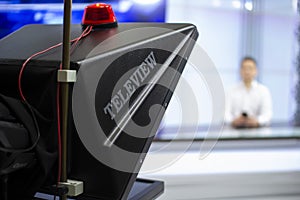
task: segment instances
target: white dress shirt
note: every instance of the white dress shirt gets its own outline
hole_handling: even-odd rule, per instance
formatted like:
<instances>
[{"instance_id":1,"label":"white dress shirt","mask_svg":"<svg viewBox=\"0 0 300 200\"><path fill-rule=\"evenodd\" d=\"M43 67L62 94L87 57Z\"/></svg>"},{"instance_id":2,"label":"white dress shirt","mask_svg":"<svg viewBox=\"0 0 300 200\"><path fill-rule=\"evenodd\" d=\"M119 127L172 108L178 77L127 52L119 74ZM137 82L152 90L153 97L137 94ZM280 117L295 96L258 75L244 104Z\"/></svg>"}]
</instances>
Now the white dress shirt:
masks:
<instances>
[{"instance_id":1,"label":"white dress shirt","mask_svg":"<svg viewBox=\"0 0 300 200\"><path fill-rule=\"evenodd\" d=\"M272 100L271 95L269 89L265 86L261 84L256 81L253 81L250 88L247 88L243 82L238 84L231 89L227 95L226 103L225 120L229 125L232 121L238 117L243 113L247 113L249 117L253 117L257 119L259 124L262 126L267 125L270 123L272 115Z\"/></svg>"}]
</instances>

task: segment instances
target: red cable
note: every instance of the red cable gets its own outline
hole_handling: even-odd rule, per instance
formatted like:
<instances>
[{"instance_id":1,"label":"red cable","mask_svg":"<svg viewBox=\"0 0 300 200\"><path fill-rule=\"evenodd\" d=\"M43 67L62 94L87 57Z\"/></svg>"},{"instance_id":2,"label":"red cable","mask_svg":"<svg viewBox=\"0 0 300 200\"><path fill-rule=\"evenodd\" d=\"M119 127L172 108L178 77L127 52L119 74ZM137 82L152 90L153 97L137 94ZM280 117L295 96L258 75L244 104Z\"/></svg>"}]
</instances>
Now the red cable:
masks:
<instances>
[{"instance_id":1,"label":"red cable","mask_svg":"<svg viewBox=\"0 0 300 200\"><path fill-rule=\"evenodd\" d=\"M61 179L61 172L62 154L61 136L61 127L60 110L60 84L58 81L57 86L57 116L58 134L58 173L57 182L59 183ZM87 27L80 36L74 40L71 40L76 42L73 44L72 45L70 54L71 53L72 53L76 46L79 41L80 40L84 37L88 35L92 30L92 27L90 27L88 32L87 33L85 32L89 29ZM62 68L62 64L60 64L60 71Z\"/></svg>"},{"instance_id":2,"label":"red cable","mask_svg":"<svg viewBox=\"0 0 300 200\"><path fill-rule=\"evenodd\" d=\"M62 153L61 136L61 127L60 110L60 85L58 82L57 87L57 93L56 97L57 109L57 131L58 147L58 170L57 179L57 183L59 183L61 178L61 169L62 157Z\"/></svg>"},{"instance_id":3,"label":"red cable","mask_svg":"<svg viewBox=\"0 0 300 200\"><path fill-rule=\"evenodd\" d=\"M57 106L57 125L58 131L57 129L58 135L57 134L58 140L58 171L57 182L59 182L61 178L61 171L62 153L61 134L61 128L60 109L60 85L58 81L57 88L56 102ZM36 53L30 56L23 64L19 72L18 81L18 88L20 96L23 101L27 102L27 101L23 92L22 87L22 79L23 73L27 65L30 60L37 56L45 53L49 51L62 45L62 43L59 43L44 50ZM91 25L84 30L80 36L70 41L71 43L74 42L72 45L71 50L71 54L75 48L80 40L88 35L89 35L93 28ZM60 64L60 69L62 69L62 64Z\"/></svg>"},{"instance_id":4,"label":"red cable","mask_svg":"<svg viewBox=\"0 0 300 200\"><path fill-rule=\"evenodd\" d=\"M23 101L27 101L24 94L23 93L22 86L21 82L23 73L26 66L30 60L37 56L45 53L49 51L62 45L62 43L59 43L44 50L36 53L30 56L23 64L19 72L18 81L18 87L20 95ZM86 37L92 30L92 26L88 26L79 37L72 40L71 41L71 42L75 42L75 45L77 45L78 41L84 37Z\"/></svg>"},{"instance_id":5,"label":"red cable","mask_svg":"<svg viewBox=\"0 0 300 200\"><path fill-rule=\"evenodd\" d=\"M23 64L20 70L18 80L18 87L20 95L23 101L27 102L27 101L23 93L21 82L22 76L25 68L28 62L33 58L37 56L53 49L60 46L63 43L60 43L55 45L51 47L49 47L49 48L34 54L29 57Z\"/></svg>"}]
</instances>

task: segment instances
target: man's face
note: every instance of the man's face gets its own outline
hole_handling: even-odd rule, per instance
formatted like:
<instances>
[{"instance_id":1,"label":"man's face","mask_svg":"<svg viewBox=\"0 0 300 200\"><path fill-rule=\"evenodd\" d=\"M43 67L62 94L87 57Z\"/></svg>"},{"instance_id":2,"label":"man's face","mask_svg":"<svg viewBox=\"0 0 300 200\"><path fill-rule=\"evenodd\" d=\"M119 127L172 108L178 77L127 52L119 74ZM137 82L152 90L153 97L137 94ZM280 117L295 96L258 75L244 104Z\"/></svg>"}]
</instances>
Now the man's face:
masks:
<instances>
[{"instance_id":1,"label":"man's face","mask_svg":"<svg viewBox=\"0 0 300 200\"><path fill-rule=\"evenodd\" d=\"M250 82L255 78L257 74L257 70L256 66L254 62L250 60L246 60L242 63L241 70L241 76L244 82Z\"/></svg>"}]
</instances>

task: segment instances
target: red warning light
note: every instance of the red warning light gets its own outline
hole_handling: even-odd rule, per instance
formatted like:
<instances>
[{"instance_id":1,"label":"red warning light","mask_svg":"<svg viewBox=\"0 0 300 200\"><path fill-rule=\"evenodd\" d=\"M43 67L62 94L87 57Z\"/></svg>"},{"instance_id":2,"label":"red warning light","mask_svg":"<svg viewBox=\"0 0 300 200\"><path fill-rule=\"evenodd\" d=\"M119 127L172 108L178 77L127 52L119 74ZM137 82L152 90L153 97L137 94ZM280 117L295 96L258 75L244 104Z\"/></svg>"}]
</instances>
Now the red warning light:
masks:
<instances>
[{"instance_id":1,"label":"red warning light","mask_svg":"<svg viewBox=\"0 0 300 200\"><path fill-rule=\"evenodd\" d=\"M102 3L96 3L98 4L93 4L86 7L84 11L82 22L82 24L84 27L88 26L101 27L116 27L117 25L117 20L112 9L111 5Z\"/></svg>"}]
</instances>

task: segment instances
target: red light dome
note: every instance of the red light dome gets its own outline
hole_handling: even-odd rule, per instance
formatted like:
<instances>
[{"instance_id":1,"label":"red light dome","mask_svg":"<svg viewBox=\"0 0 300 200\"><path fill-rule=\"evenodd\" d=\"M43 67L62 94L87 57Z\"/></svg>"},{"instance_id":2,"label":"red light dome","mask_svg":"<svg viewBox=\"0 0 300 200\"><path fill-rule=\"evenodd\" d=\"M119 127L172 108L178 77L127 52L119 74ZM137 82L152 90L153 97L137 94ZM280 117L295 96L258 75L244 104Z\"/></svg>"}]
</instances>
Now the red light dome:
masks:
<instances>
[{"instance_id":1,"label":"red light dome","mask_svg":"<svg viewBox=\"0 0 300 200\"><path fill-rule=\"evenodd\" d=\"M111 5L102 3L98 3L87 6L86 8L85 8L82 21L82 25L86 27L86 26L103 27L116 27L117 25L117 20L114 13L112 8Z\"/></svg>"}]
</instances>

